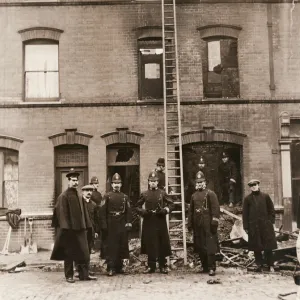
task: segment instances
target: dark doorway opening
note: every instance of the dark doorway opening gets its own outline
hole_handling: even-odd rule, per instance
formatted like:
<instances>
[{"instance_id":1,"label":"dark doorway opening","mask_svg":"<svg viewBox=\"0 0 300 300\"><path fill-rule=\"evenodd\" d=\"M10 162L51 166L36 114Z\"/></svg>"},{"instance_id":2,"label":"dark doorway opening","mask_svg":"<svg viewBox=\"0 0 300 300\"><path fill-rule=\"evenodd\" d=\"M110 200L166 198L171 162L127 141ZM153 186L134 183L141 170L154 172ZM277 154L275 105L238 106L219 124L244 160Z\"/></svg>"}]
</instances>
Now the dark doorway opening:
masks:
<instances>
[{"instance_id":1,"label":"dark doorway opening","mask_svg":"<svg viewBox=\"0 0 300 300\"><path fill-rule=\"evenodd\" d=\"M196 143L188 144L183 146L183 172L185 191L185 201L189 204L191 195L194 191L192 186L190 184L195 178L196 174L199 170L198 165L201 157L204 159L206 168L204 173L208 182L208 188L212 190L217 194L219 201L222 199L221 194L220 177L218 169L221 163L222 152L226 151L229 155L229 159L235 163L237 171L237 178L235 196L235 204L241 204L243 199L242 164L242 146L236 144L220 142L205 142L203 143Z\"/></svg>"}]
</instances>

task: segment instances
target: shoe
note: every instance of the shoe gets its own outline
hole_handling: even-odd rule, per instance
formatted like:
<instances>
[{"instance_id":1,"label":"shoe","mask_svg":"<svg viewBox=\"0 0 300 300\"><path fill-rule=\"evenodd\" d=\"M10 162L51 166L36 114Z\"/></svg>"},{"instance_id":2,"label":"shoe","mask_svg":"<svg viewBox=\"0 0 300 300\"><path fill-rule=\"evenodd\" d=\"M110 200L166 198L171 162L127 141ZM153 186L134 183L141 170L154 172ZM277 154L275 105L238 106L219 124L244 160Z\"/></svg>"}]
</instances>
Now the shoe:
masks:
<instances>
[{"instance_id":1,"label":"shoe","mask_svg":"<svg viewBox=\"0 0 300 300\"><path fill-rule=\"evenodd\" d=\"M205 268L203 269L201 269L196 272L201 274L205 273L209 273L209 270Z\"/></svg>"},{"instance_id":2,"label":"shoe","mask_svg":"<svg viewBox=\"0 0 300 300\"><path fill-rule=\"evenodd\" d=\"M90 276L94 276L95 274L95 272L89 271L89 274Z\"/></svg>"},{"instance_id":3,"label":"shoe","mask_svg":"<svg viewBox=\"0 0 300 300\"><path fill-rule=\"evenodd\" d=\"M75 273L74 277L77 278L79 278L79 273Z\"/></svg>"},{"instance_id":4,"label":"shoe","mask_svg":"<svg viewBox=\"0 0 300 300\"><path fill-rule=\"evenodd\" d=\"M255 266L251 267L251 266L247 268L247 271L254 272L262 272L262 266Z\"/></svg>"},{"instance_id":5,"label":"shoe","mask_svg":"<svg viewBox=\"0 0 300 300\"><path fill-rule=\"evenodd\" d=\"M110 277L115 275L116 274L115 271L111 270L109 270L107 275L110 276Z\"/></svg>"},{"instance_id":6,"label":"shoe","mask_svg":"<svg viewBox=\"0 0 300 300\"><path fill-rule=\"evenodd\" d=\"M210 271L209 269L209 276L215 276L215 271L211 269Z\"/></svg>"},{"instance_id":7,"label":"shoe","mask_svg":"<svg viewBox=\"0 0 300 300\"><path fill-rule=\"evenodd\" d=\"M148 268L142 273L147 274L155 273L155 270L151 268Z\"/></svg>"},{"instance_id":8,"label":"shoe","mask_svg":"<svg viewBox=\"0 0 300 300\"><path fill-rule=\"evenodd\" d=\"M168 274L168 269L164 267L162 268L160 268L160 273L164 274Z\"/></svg>"},{"instance_id":9,"label":"shoe","mask_svg":"<svg viewBox=\"0 0 300 300\"><path fill-rule=\"evenodd\" d=\"M88 277L83 280L97 280L97 277L93 276L91 276L89 275Z\"/></svg>"},{"instance_id":10,"label":"shoe","mask_svg":"<svg viewBox=\"0 0 300 300\"><path fill-rule=\"evenodd\" d=\"M66 281L69 283L75 283L75 281L71 276L70 278L66 278Z\"/></svg>"},{"instance_id":11,"label":"shoe","mask_svg":"<svg viewBox=\"0 0 300 300\"><path fill-rule=\"evenodd\" d=\"M275 271L274 267L272 266L270 266L268 271L271 273L274 273Z\"/></svg>"},{"instance_id":12,"label":"shoe","mask_svg":"<svg viewBox=\"0 0 300 300\"><path fill-rule=\"evenodd\" d=\"M231 209L233 207L233 203L230 203L229 206Z\"/></svg>"}]
</instances>

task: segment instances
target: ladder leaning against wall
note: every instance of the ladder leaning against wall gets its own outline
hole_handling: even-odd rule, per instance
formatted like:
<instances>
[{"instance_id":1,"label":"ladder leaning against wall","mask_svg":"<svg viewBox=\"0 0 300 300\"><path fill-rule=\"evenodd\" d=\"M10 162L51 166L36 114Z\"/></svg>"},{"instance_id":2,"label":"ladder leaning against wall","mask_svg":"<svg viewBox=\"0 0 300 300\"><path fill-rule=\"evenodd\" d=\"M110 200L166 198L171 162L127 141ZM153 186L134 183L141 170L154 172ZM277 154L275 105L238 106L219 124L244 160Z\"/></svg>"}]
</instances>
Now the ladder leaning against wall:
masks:
<instances>
[{"instance_id":1,"label":"ladder leaning against wall","mask_svg":"<svg viewBox=\"0 0 300 300\"><path fill-rule=\"evenodd\" d=\"M169 230L172 253L171 259L183 258L185 266L187 263L186 235L185 216L184 187L183 178L183 165L182 152L181 129L180 97L179 82L178 57L176 23L176 13L175 0L162 0L162 22L163 56L164 105L164 121L165 141L166 181L167 193L172 193L176 207L169 217ZM176 140L171 137L177 136Z\"/></svg>"}]
</instances>

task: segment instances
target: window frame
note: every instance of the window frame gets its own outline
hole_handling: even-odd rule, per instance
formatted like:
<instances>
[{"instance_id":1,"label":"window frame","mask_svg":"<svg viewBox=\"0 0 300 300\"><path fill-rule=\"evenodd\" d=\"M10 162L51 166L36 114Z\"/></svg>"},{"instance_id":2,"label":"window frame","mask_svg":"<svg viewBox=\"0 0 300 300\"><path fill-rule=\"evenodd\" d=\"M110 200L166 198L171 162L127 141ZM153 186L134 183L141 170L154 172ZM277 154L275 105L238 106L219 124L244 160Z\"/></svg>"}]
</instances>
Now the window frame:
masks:
<instances>
[{"instance_id":1,"label":"window frame","mask_svg":"<svg viewBox=\"0 0 300 300\"><path fill-rule=\"evenodd\" d=\"M203 38L202 39L202 43L205 43L201 51L205 58L204 58L207 62L206 70L205 71L206 73L204 75L203 60L202 61L202 74L203 94L203 99L206 100L210 100L214 99L218 100L231 99L239 99L240 97L241 92L240 87L240 73L239 60L238 47L239 41L237 37L224 35L214 35L216 36L211 36ZM207 92L206 94L205 90L208 84L209 64L209 51L208 46L209 42L219 41L220 43L220 53L221 51L221 41L224 40L231 40L236 42L237 53L236 57L237 61L237 66L238 82L239 80L238 87L238 95L229 97L223 96L223 88L221 92L222 93L221 97L207 97ZM221 62L222 64L222 54L220 54Z\"/></svg>"},{"instance_id":2,"label":"window frame","mask_svg":"<svg viewBox=\"0 0 300 300\"><path fill-rule=\"evenodd\" d=\"M163 74L163 53L162 51L161 58L161 69L160 69L162 85L162 97L156 98L155 97L151 98L147 98L143 97L143 87L142 72L143 68L142 63L142 54L140 50L141 49L162 49L163 52L163 46L162 39L159 37L150 37L148 38L138 39L137 41L138 69L138 97L139 101L152 102L163 101L163 79L164 81Z\"/></svg>"},{"instance_id":3,"label":"window frame","mask_svg":"<svg viewBox=\"0 0 300 300\"><path fill-rule=\"evenodd\" d=\"M59 46L59 42L58 40L43 38L36 38L38 39L27 40L23 42L23 64L22 85L22 97L24 102L55 102L59 101L61 97L60 88L60 65ZM30 97L26 97L26 72L25 67L26 61L25 63L26 53L26 45L40 45L38 44L43 45L56 45L58 46L57 50L58 66L58 97Z\"/></svg>"}]
</instances>

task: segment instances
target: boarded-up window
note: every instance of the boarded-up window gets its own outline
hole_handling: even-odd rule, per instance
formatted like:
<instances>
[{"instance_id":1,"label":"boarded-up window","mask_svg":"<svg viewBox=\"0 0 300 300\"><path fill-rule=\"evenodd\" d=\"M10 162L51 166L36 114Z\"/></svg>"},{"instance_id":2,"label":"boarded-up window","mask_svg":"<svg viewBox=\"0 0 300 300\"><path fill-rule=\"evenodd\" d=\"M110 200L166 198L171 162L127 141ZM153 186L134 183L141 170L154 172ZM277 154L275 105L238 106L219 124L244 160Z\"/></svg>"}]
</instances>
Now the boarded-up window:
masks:
<instances>
[{"instance_id":1,"label":"boarded-up window","mask_svg":"<svg viewBox=\"0 0 300 300\"><path fill-rule=\"evenodd\" d=\"M225 38L203 41L203 49L202 53L203 61L202 65L203 67L203 73L204 95L205 98L224 98L239 97L239 80L238 63L237 40L233 38Z\"/></svg>"},{"instance_id":2,"label":"boarded-up window","mask_svg":"<svg viewBox=\"0 0 300 300\"><path fill-rule=\"evenodd\" d=\"M10 208L16 207L18 202L18 152L13 150L0 148L0 158L1 162L0 163L2 167L1 174L2 180L2 206Z\"/></svg>"},{"instance_id":3,"label":"boarded-up window","mask_svg":"<svg viewBox=\"0 0 300 300\"><path fill-rule=\"evenodd\" d=\"M40 41L39 43L31 43L25 45L25 98L59 98L59 80L58 57L58 44Z\"/></svg>"}]
</instances>

